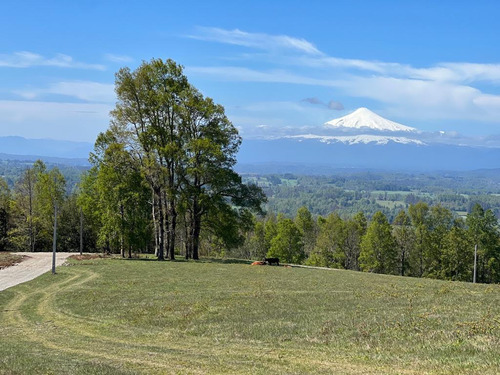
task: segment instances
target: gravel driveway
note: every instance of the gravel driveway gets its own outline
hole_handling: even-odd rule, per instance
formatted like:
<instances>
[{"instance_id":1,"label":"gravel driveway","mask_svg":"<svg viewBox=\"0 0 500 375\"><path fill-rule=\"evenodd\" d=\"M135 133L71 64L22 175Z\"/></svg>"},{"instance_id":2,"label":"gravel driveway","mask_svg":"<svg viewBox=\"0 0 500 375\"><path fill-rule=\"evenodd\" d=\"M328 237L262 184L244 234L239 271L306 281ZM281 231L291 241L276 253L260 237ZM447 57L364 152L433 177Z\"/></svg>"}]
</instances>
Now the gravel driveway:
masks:
<instances>
[{"instance_id":1,"label":"gravel driveway","mask_svg":"<svg viewBox=\"0 0 500 375\"><path fill-rule=\"evenodd\" d=\"M33 279L47 272L51 272L52 262L52 252L20 252L14 254L24 255L28 257L20 263L14 266L8 267L0 270L0 291ZM56 258L56 266L62 265L68 256L78 254L76 253L57 253Z\"/></svg>"}]
</instances>

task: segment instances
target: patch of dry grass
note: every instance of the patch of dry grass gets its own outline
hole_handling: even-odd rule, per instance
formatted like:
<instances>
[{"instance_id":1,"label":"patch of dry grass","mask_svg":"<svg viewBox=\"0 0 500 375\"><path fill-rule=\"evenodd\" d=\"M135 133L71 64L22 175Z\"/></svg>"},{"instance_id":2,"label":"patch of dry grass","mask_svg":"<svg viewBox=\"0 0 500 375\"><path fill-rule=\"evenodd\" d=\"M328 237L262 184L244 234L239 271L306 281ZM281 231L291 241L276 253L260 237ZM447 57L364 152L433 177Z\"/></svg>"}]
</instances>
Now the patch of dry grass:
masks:
<instances>
[{"instance_id":1,"label":"patch of dry grass","mask_svg":"<svg viewBox=\"0 0 500 375\"><path fill-rule=\"evenodd\" d=\"M0 252L0 269L1 269L12 266L19 263L25 258L24 256L11 253L7 252Z\"/></svg>"}]
</instances>

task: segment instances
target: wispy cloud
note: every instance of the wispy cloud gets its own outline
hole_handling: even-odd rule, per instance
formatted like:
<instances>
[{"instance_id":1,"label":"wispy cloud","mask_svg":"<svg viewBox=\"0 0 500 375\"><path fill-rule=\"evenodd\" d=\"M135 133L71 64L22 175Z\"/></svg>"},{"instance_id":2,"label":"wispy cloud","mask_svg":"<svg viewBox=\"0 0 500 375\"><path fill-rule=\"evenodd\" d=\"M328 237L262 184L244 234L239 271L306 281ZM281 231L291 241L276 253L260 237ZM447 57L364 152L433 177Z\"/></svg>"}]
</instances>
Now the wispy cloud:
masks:
<instances>
[{"instance_id":1,"label":"wispy cloud","mask_svg":"<svg viewBox=\"0 0 500 375\"><path fill-rule=\"evenodd\" d=\"M11 54L0 54L0 67L19 68L27 68L39 66L45 66L67 68L101 70L105 70L106 66L99 64L92 64L80 62L75 60L70 56L63 54L58 54L53 57L47 57L28 51L21 51L19 52L15 52Z\"/></svg>"},{"instance_id":2,"label":"wispy cloud","mask_svg":"<svg viewBox=\"0 0 500 375\"><path fill-rule=\"evenodd\" d=\"M124 55L119 55L108 53L104 55L104 56L106 60L116 63L129 63L134 61L134 59L132 57Z\"/></svg>"},{"instance_id":3,"label":"wispy cloud","mask_svg":"<svg viewBox=\"0 0 500 375\"><path fill-rule=\"evenodd\" d=\"M304 39L283 35L272 35L261 33L251 33L242 31L238 29L228 30L212 27L198 27L196 32L188 37L196 39L223 43L243 46L267 50L289 50L314 55L322 55L322 53L311 43Z\"/></svg>"},{"instance_id":4,"label":"wispy cloud","mask_svg":"<svg viewBox=\"0 0 500 375\"><path fill-rule=\"evenodd\" d=\"M114 85L88 81L65 81L52 84L47 88L24 90L17 90L15 93L26 99L34 99L42 97L48 94L67 96L88 102L99 103L113 103L115 100Z\"/></svg>"},{"instance_id":5,"label":"wispy cloud","mask_svg":"<svg viewBox=\"0 0 500 375\"><path fill-rule=\"evenodd\" d=\"M244 67L229 66L203 67L189 66L185 68L186 74L195 74L215 77L219 80L249 82L257 82L286 83L310 85L325 86L334 86L336 85L335 81L308 77L293 73L291 73L283 69L263 70L261 71Z\"/></svg>"}]
</instances>

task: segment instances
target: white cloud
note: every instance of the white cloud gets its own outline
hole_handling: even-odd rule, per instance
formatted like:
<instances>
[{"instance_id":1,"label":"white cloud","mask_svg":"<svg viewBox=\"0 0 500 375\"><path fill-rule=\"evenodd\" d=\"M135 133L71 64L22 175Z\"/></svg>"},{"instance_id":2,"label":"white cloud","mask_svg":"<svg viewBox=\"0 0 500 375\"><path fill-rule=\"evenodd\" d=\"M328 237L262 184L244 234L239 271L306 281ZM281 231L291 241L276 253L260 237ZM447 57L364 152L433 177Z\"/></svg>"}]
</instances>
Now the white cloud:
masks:
<instances>
[{"instance_id":1,"label":"white cloud","mask_svg":"<svg viewBox=\"0 0 500 375\"><path fill-rule=\"evenodd\" d=\"M267 50L288 50L315 55L323 54L311 43L304 39L291 37L286 35L272 35L261 33L251 33L242 31L238 29L231 30L227 30L219 28L209 27L197 27L198 33L189 36L190 38L243 46Z\"/></svg>"},{"instance_id":2,"label":"white cloud","mask_svg":"<svg viewBox=\"0 0 500 375\"><path fill-rule=\"evenodd\" d=\"M254 82L287 83L322 86L336 86L336 81L307 77L288 72L282 69L277 69L265 71L260 71L243 67L229 66L217 66L215 67L186 67L185 71L188 75L195 74L205 76L211 76L215 77L219 80L231 81Z\"/></svg>"},{"instance_id":3,"label":"white cloud","mask_svg":"<svg viewBox=\"0 0 500 375\"><path fill-rule=\"evenodd\" d=\"M66 68L91 69L94 70L105 70L105 66L100 64L89 64L76 61L70 56L63 54L58 54L52 58L48 58L32 52L26 51L19 52L15 52L11 54L0 54L0 67L21 68L26 68L38 66L46 66Z\"/></svg>"},{"instance_id":4,"label":"white cloud","mask_svg":"<svg viewBox=\"0 0 500 375\"><path fill-rule=\"evenodd\" d=\"M116 96L114 92L114 85L88 81L69 81L65 82L60 82L52 84L47 88L26 90L17 90L15 93L26 99L34 99L49 94L61 95L76 98L87 102L110 103L114 103L116 99Z\"/></svg>"},{"instance_id":5,"label":"white cloud","mask_svg":"<svg viewBox=\"0 0 500 375\"><path fill-rule=\"evenodd\" d=\"M113 54L107 53L109 54L105 54L105 59L112 62L119 63L129 63L134 61L134 59L132 57L124 55L119 55Z\"/></svg>"},{"instance_id":6,"label":"white cloud","mask_svg":"<svg viewBox=\"0 0 500 375\"><path fill-rule=\"evenodd\" d=\"M254 49L262 49L271 53L267 58L259 54L256 60L266 63L267 68L260 70L237 66L187 67L186 72L228 81L281 83L330 87L347 96L374 100L385 105L391 114L399 114L408 119L459 120L473 120L500 123L500 94L495 86L500 85L500 64L487 64L460 62L444 62L422 67L415 67L408 64L358 59L352 59L329 56L319 50L306 40L280 36L212 28L202 28L203 34L196 37L203 40L215 40L222 43L243 45ZM277 46L293 49L297 54L286 58L278 59L272 54ZM490 92L484 92L480 86L485 83L489 86ZM301 41L296 46L289 41L293 39Z\"/></svg>"}]
</instances>

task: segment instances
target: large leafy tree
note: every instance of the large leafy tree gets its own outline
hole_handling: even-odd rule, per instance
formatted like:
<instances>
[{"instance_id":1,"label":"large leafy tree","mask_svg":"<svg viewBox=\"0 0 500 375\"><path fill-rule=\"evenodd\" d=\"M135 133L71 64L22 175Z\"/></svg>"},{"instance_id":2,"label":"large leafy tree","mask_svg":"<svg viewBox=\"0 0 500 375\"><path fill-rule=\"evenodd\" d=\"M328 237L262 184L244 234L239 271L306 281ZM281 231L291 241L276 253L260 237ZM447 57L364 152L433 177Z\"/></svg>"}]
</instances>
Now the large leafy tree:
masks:
<instances>
[{"instance_id":1,"label":"large leafy tree","mask_svg":"<svg viewBox=\"0 0 500 375\"><path fill-rule=\"evenodd\" d=\"M466 219L469 234L474 244L477 248L477 280L480 282L498 282L500 279L500 259L499 236L498 223L496 218L491 210L484 210L480 204L475 204Z\"/></svg>"},{"instance_id":2,"label":"large leafy tree","mask_svg":"<svg viewBox=\"0 0 500 375\"><path fill-rule=\"evenodd\" d=\"M295 222L303 237L304 249L306 256L309 256L313 250L316 242L317 232L318 232L316 223L312 216L312 215L308 208L304 206L299 208L295 217Z\"/></svg>"},{"instance_id":3,"label":"large leafy tree","mask_svg":"<svg viewBox=\"0 0 500 375\"><path fill-rule=\"evenodd\" d=\"M373 217L361 242L361 251L359 260L360 266L363 271L391 274L397 274L397 248L392 233L391 227L385 215L379 211Z\"/></svg>"},{"instance_id":4,"label":"large leafy tree","mask_svg":"<svg viewBox=\"0 0 500 375\"><path fill-rule=\"evenodd\" d=\"M393 225L393 234L398 250L399 267L400 275L404 277L409 264L409 257L413 250L415 245L415 233L411 225L411 219L403 209L398 214L394 220Z\"/></svg>"},{"instance_id":5,"label":"large leafy tree","mask_svg":"<svg viewBox=\"0 0 500 375\"><path fill-rule=\"evenodd\" d=\"M214 218L223 217L232 223L246 224L250 211L260 212L260 205L265 199L261 190L255 186L244 185L240 177L233 169L241 140L236 129L225 115L223 107L206 98L188 82L181 66L170 60L153 59L149 62L144 62L134 71L124 67L117 73L115 88L118 100L115 108L111 113L112 119L109 131L123 147L122 152L128 153L137 164L151 191L152 215L154 225L158 259L163 259L165 251L170 259L174 259L179 225L183 226L186 256L198 259L201 231L205 228L218 236L226 243L235 243L237 229L230 226L223 228Z\"/></svg>"},{"instance_id":6,"label":"large leafy tree","mask_svg":"<svg viewBox=\"0 0 500 375\"><path fill-rule=\"evenodd\" d=\"M341 268L345 268L345 262L346 258L345 249L346 235L345 224L338 214L332 212L326 219L322 220L319 226L319 232L315 248L309 261L309 264L319 266Z\"/></svg>"},{"instance_id":7,"label":"large leafy tree","mask_svg":"<svg viewBox=\"0 0 500 375\"><path fill-rule=\"evenodd\" d=\"M345 221L345 268L353 270L359 270L359 257L361 250L361 242L362 238L365 234L367 229L367 222L366 218L362 212L358 212L355 216Z\"/></svg>"},{"instance_id":8,"label":"large leafy tree","mask_svg":"<svg viewBox=\"0 0 500 375\"><path fill-rule=\"evenodd\" d=\"M271 245L267 255L269 257L278 257L281 261L300 264L305 258L301 233L295 224L293 220L280 216L276 226L276 236L271 241Z\"/></svg>"},{"instance_id":9,"label":"large leafy tree","mask_svg":"<svg viewBox=\"0 0 500 375\"><path fill-rule=\"evenodd\" d=\"M430 238L429 219L429 207L427 203L423 202L419 202L409 206L408 213L411 219L412 225L415 231L415 245L413 250L410 255L410 272L411 276L423 277L425 270L425 261L426 249L428 246Z\"/></svg>"},{"instance_id":10,"label":"large leafy tree","mask_svg":"<svg viewBox=\"0 0 500 375\"><path fill-rule=\"evenodd\" d=\"M474 245L471 237L464 226L464 221L461 219L457 219L451 229L446 235L443 241L444 245L441 262L440 277L446 279L464 281L471 281L472 279L474 249Z\"/></svg>"},{"instance_id":11,"label":"large leafy tree","mask_svg":"<svg viewBox=\"0 0 500 375\"><path fill-rule=\"evenodd\" d=\"M429 230L429 240L424 252L425 260L425 276L438 277L442 267L441 262L443 253L445 246L445 240L454 223L453 216L450 210L440 205L436 205L431 207L428 218Z\"/></svg>"}]
</instances>

